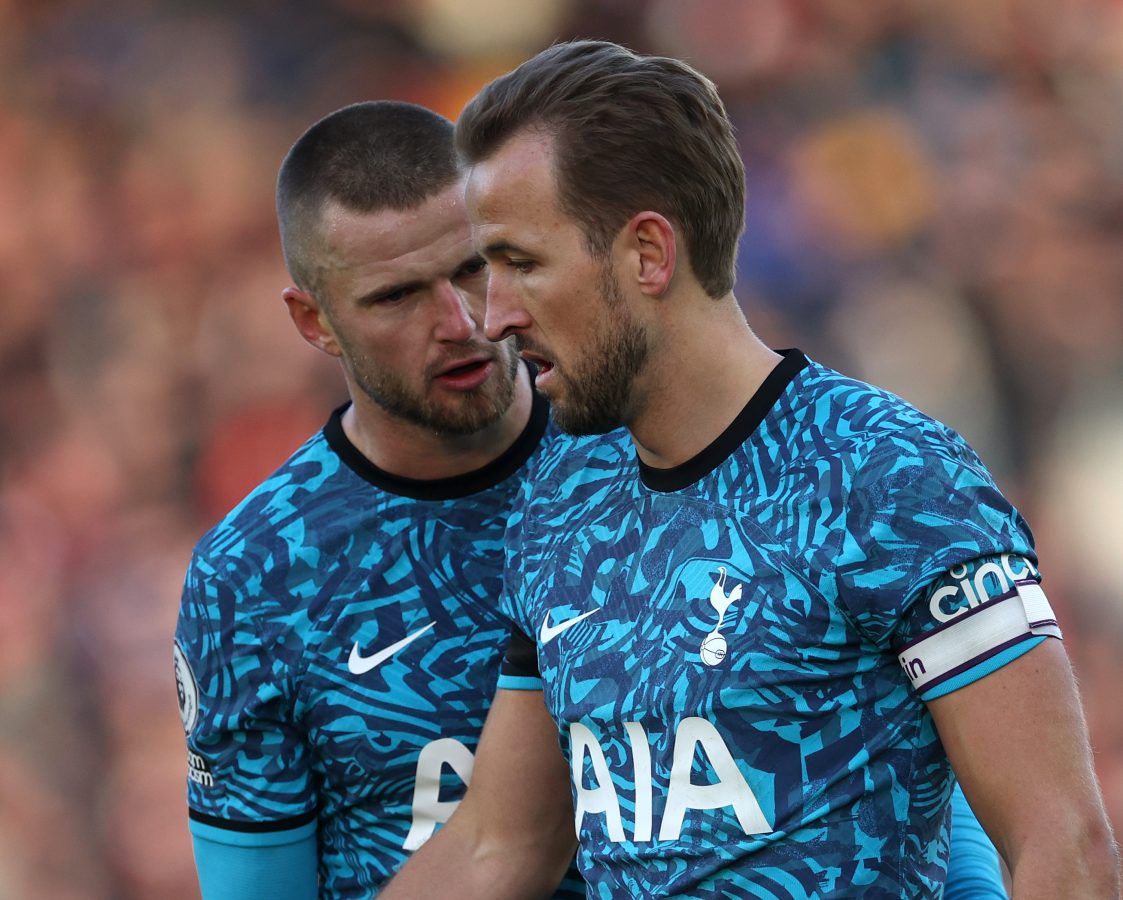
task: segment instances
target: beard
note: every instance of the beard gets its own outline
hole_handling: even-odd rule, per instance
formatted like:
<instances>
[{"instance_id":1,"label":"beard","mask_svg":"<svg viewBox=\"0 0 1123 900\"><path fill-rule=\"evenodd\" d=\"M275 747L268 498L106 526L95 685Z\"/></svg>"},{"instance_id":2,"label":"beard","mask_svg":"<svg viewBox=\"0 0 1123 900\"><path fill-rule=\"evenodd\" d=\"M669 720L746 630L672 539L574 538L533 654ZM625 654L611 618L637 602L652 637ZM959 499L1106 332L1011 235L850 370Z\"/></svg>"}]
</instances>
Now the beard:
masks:
<instances>
[{"instance_id":1,"label":"beard","mask_svg":"<svg viewBox=\"0 0 1123 900\"><path fill-rule=\"evenodd\" d=\"M575 363L571 371L564 371L555 364L555 378L563 385L552 405L553 417L559 428L572 435L589 435L606 433L624 424L634 380L645 364L650 350L647 332L628 312L614 274L607 264L601 269L598 285L604 302L603 313L595 331L596 338L581 360Z\"/></svg>"},{"instance_id":2,"label":"beard","mask_svg":"<svg viewBox=\"0 0 1123 900\"><path fill-rule=\"evenodd\" d=\"M474 434L495 423L507 412L514 400L519 359L509 341L487 347L496 366L492 377L475 390L436 398L423 395L412 389L392 370L380 368L372 359L353 348L344 347L352 379L373 402L397 419L443 436L466 436Z\"/></svg>"}]
</instances>

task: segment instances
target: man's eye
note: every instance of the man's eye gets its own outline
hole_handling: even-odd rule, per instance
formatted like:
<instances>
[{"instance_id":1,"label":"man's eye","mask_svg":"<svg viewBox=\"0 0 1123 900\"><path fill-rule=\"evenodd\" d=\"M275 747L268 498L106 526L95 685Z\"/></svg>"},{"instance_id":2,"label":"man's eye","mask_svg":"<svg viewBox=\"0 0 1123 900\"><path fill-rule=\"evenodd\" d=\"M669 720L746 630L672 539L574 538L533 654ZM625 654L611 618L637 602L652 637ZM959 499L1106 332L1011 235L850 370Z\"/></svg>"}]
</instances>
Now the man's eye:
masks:
<instances>
[{"instance_id":1,"label":"man's eye","mask_svg":"<svg viewBox=\"0 0 1123 900\"><path fill-rule=\"evenodd\" d=\"M396 303L402 300L406 295L406 291L403 289L380 295L372 300L372 305L387 305Z\"/></svg>"},{"instance_id":2,"label":"man's eye","mask_svg":"<svg viewBox=\"0 0 1123 900\"><path fill-rule=\"evenodd\" d=\"M519 272L526 273L532 269L533 263L528 260L518 260L512 259L507 261L507 265Z\"/></svg>"},{"instance_id":3,"label":"man's eye","mask_svg":"<svg viewBox=\"0 0 1123 900\"><path fill-rule=\"evenodd\" d=\"M461 269L459 273L461 277L469 277L478 274L487 268L487 263L482 259L476 259L466 263Z\"/></svg>"}]
</instances>

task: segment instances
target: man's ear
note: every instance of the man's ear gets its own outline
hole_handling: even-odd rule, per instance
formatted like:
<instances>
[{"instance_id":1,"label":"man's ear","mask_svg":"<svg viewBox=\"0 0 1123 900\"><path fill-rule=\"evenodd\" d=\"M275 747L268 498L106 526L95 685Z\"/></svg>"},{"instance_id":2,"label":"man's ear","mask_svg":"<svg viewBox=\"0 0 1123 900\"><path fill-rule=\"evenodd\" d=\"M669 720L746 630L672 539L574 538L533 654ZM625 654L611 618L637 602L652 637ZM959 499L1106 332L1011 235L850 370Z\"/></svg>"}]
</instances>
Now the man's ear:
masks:
<instances>
[{"instance_id":1,"label":"man's ear","mask_svg":"<svg viewBox=\"0 0 1123 900\"><path fill-rule=\"evenodd\" d=\"M675 274L677 259L677 237L674 227L668 219L654 211L643 211L632 217L627 226L627 231L637 263L635 271L638 286L643 293L655 297L660 297L667 291Z\"/></svg>"},{"instance_id":2,"label":"man's ear","mask_svg":"<svg viewBox=\"0 0 1123 900\"><path fill-rule=\"evenodd\" d=\"M328 321L319 304L313 296L293 285L282 290L282 297L288 309L290 317L300 334L309 344L330 355L337 357L341 356L341 351Z\"/></svg>"}]
</instances>

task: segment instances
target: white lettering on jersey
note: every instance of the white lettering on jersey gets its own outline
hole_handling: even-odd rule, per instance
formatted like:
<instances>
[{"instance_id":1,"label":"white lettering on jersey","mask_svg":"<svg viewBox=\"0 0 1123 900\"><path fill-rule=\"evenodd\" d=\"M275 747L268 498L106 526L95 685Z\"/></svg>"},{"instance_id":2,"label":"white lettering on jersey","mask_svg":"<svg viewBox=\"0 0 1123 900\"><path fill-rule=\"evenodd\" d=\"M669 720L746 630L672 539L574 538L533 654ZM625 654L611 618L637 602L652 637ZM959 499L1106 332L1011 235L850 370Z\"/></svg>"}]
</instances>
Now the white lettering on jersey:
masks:
<instances>
[{"instance_id":1,"label":"white lettering on jersey","mask_svg":"<svg viewBox=\"0 0 1123 900\"><path fill-rule=\"evenodd\" d=\"M572 776L576 791L575 820L575 829L579 834L583 817L587 814L605 814L609 838L613 842L622 842L625 838L618 796L612 781L607 761L599 744L590 729L579 723L572 723L570 731L571 737L571 756ZM583 782L584 761L589 758L597 784L595 788L585 788Z\"/></svg>"},{"instance_id":2,"label":"white lettering on jersey","mask_svg":"<svg viewBox=\"0 0 1123 900\"><path fill-rule=\"evenodd\" d=\"M191 781L204 787L213 787L215 783L213 775L208 764L203 756L188 750L188 776Z\"/></svg>"},{"instance_id":3,"label":"white lettering on jersey","mask_svg":"<svg viewBox=\"0 0 1123 900\"><path fill-rule=\"evenodd\" d=\"M720 734L711 722L698 717L687 717L676 727L671 769L658 840L676 840L680 837L687 809L714 810L730 806L744 834L769 833L773 829ZM575 828L579 834L585 815L604 815L606 832L610 841L617 843L626 839L620 803L605 754L591 729L579 722L570 725L572 775L576 793ZM632 772L635 789L635 816L632 840L638 844L652 841L654 785L649 738L641 724L629 721L624 727L632 753ZM693 761L700 750L718 779L715 783L695 784L691 779ZM590 763L596 786L586 788L583 776L586 760Z\"/></svg>"},{"instance_id":4,"label":"white lettering on jersey","mask_svg":"<svg viewBox=\"0 0 1123 900\"><path fill-rule=\"evenodd\" d=\"M648 735L640 723L630 722L624 724L633 752L633 783L635 787L635 824L633 840L637 842L648 842L652 839L653 801L653 787L651 753Z\"/></svg>"},{"instance_id":5,"label":"white lettering on jersey","mask_svg":"<svg viewBox=\"0 0 1123 900\"><path fill-rule=\"evenodd\" d=\"M410 829L402 848L411 852L419 848L436 830L437 825L446 822L458 805L458 800L440 800L441 778L443 769L447 765L467 785L471 776L474 760L472 753L464 744L453 738L441 738L428 743L421 751L418 758L412 806L412 819Z\"/></svg>"},{"instance_id":6,"label":"white lettering on jersey","mask_svg":"<svg viewBox=\"0 0 1123 900\"><path fill-rule=\"evenodd\" d=\"M930 598L929 607L932 615L938 622L948 622L957 616L1010 590L1016 581L1038 576L1038 572L1030 561L1019 555L1003 554L1000 559L1000 563L988 562L975 569L973 580L968 578L968 565L953 566L947 573L958 582L954 585L947 585L934 592ZM987 590L987 575L993 576L997 591ZM967 606L962 605L960 595L967 600Z\"/></svg>"},{"instance_id":7,"label":"white lettering on jersey","mask_svg":"<svg viewBox=\"0 0 1123 900\"><path fill-rule=\"evenodd\" d=\"M749 786L741 774L727 746L713 724L699 717L688 717L681 721L676 732L670 783L659 836L659 840L675 840L679 838L686 809L717 809L731 805L744 834L766 833L773 831ZM720 780L715 784L698 785L691 782L691 770L695 754L700 748Z\"/></svg>"}]
</instances>

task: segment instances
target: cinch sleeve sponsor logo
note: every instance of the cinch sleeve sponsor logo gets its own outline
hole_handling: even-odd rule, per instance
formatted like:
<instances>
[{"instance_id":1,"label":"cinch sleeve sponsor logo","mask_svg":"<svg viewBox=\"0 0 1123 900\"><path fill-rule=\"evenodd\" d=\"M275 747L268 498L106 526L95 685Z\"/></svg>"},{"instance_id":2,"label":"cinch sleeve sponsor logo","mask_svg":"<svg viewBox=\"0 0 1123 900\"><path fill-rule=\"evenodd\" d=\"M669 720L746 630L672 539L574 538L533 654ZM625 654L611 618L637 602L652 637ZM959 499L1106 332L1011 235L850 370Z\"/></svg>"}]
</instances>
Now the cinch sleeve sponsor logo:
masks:
<instances>
[{"instance_id":1,"label":"cinch sleeve sponsor logo","mask_svg":"<svg viewBox=\"0 0 1123 900\"><path fill-rule=\"evenodd\" d=\"M1038 571L1030 561L1019 555L1003 553L998 562L989 561L972 568L966 564L954 566L947 573L956 583L946 585L936 590L929 599L929 607L932 615L938 622L947 622L1011 590L1017 581L1040 577Z\"/></svg>"},{"instance_id":2,"label":"cinch sleeve sponsor logo","mask_svg":"<svg viewBox=\"0 0 1123 900\"><path fill-rule=\"evenodd\" d=\"M1062 637L1061 632L1045 593L1035 580L1019 580L1008 593L968 610L920 638L900 648L898 660L916 691L929 690L1025 640L1038 636Z\"/></svg>"}]
</instances>

